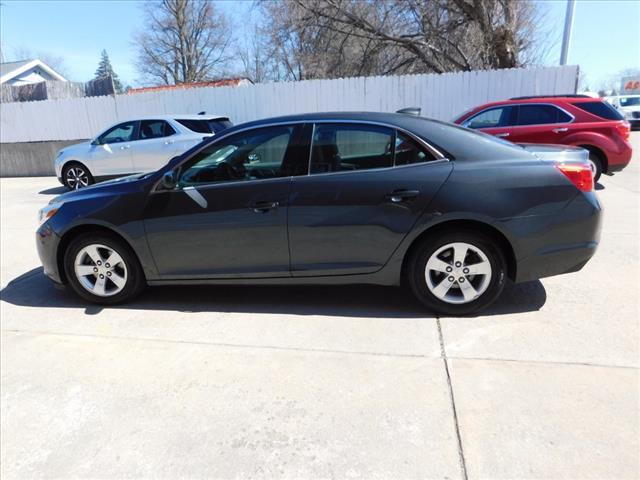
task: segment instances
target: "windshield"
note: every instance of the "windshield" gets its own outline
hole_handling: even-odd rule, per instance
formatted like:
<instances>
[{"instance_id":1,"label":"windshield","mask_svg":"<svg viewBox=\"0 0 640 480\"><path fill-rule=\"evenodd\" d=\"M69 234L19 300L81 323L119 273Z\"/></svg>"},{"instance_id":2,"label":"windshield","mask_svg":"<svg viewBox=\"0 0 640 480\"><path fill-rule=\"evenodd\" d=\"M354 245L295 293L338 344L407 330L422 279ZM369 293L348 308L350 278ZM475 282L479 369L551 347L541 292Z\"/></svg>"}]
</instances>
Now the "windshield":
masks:
<instances>
[{"instance_id":1,"label":"windshield","mask_svg":"<svg viewBox=\"0 0 640 480\"><path fill-rule=\"evenodd\" d=\"M620 102L620 106L624 107L635 106L639 106L640 104L640 97L620 97L619 102Z\"/></svg>"}]
</instances>

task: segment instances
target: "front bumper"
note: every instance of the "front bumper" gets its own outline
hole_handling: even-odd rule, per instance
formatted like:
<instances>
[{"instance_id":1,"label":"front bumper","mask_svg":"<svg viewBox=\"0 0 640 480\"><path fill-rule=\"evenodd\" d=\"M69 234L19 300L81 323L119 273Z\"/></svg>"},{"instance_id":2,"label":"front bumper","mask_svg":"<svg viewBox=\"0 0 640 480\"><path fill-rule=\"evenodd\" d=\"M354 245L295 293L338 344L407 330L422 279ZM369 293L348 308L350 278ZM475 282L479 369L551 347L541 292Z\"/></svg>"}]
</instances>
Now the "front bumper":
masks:
<instances>
[{"instance_id":1,"label":"front bumper","mask_svg":"<svg viewBox=\"0 0 640 480\"><path fill-rule=\"evenodd\" d=\"M45 275L51 279L55 284L65 284L59 268L57 254L60 238L46 222L36 231L36 245L38 254L44 270Z\"/></svg>"}]
</instances>

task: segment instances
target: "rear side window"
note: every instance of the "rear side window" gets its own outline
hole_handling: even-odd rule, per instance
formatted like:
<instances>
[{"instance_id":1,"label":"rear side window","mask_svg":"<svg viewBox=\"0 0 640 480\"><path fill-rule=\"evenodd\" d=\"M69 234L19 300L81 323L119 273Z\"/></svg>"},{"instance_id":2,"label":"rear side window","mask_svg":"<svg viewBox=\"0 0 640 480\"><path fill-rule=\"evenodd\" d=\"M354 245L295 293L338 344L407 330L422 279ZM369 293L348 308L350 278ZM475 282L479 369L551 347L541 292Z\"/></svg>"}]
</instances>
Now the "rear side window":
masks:
<instances>
[{"instance_id":1,"label":"rear side window","mask_svg":"<svg viewBox=\"0 0 640 480\"><path fill-rule=\"evenodd\" d=\"M370 125L336 124L316 124L312 144L310 173L326 173L340 171L360 170L393 166L392 143L395 134L392 129Z\"/></svg>"},{"instance_id":2,"label":"rear side window","mask_svg":"<svg viewBox=\"0 0 640 480\"><path fill-rule=\"evenodd\" d=\"M170 136L174 134L175 130L166 121L160 120L143 120L140 124L140 129L139 138L142 140L147 139L160 138Z\"/></svg>"},{"instance_id":3,"label":"rear side window","mask_svg":"<svg viewBox=\"0 0 640 480\"><path fill-rule=\"evenodd\" d=\"M616 109L612 106L606 102L602 101L595 101L591 102L587 102L573 103L572 105L582 110L607 120L624 120L623 115Z\"/></svg>"},{"instance_id":4,"label":"rear side window","mask_svg":"<svg viewBox=\"0 0 640 480\"><path fill-rule=\"evenodd\" d=\"M395 146L395 165L403 165L427 162L430 161L435 160L435 156L429 152L427 152L414 140L401 132L397 132Z\"/></svg>"},{"instance_id":5,"label":"rear side window","mask_svg":"<svg viewBox=\"0 0 640 480\"><path fill-rule=\"evenodd\" d=\"M558 108L552 105L539 105L533 104L531 105L522 105L518 106L517 121L516 125L538 125L560 123L566 123L571 121L572 117Z\"/></svg>"},{"instance_id":6,"label":"rear side window","mask_svg":"<svg viewBox=\"0 0 640 480\"><path fill-rule=\"evenodd\" d=\"M233 125L228 119L207 120L205 119L176 119L176 121L193 132L205 134L218 133Z\"/></svg>"}]
</instances>

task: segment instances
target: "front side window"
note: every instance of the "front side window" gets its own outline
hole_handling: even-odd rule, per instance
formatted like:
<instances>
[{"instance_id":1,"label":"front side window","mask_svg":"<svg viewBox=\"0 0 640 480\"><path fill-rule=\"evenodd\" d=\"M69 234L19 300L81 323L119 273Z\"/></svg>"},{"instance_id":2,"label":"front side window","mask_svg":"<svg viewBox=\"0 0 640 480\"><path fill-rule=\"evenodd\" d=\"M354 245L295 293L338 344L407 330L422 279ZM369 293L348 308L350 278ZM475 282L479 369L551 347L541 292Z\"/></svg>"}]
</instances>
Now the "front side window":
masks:
<instances>
[{"instance_id":1,"label":"front side window","mask_svg":"<svg viewBox=\"0 0 640 480\"><path fill-rule=\"evenodd\" d=\"M211 183L265 179L287 176L287 169L283 167L289 144L292 140L294 132L294 126L278 126L258 129L233 135L209 146L197 154L181 168L179 184L183 186Z\"/></svg>"},{"instance_id":2,"label":"front side window","mask_svg":"<svg viewBox=\"0 0 640 480\"><path fill-rule=\"evenodd\" d=\"M517 125L539 125L561 123L566 123L572 120L571 116L553 105L520 105L518 108L517 121Z\"/></svg>"},{"instance_id":3,"label":"front side window","mask_svg":"<svg viewBox=\"0 0 640 480\"><path fill-rule=\"evenodd\" d=\"M140 125L140 129L139 138L141 140L166 137L172 135L176 132L166 121L162 120L143 120Z\"/></svg>"},{"instance_id":4,"label":"front side window","mask_svg":"<svg viewBox=\"0 0 640 480\"><path fill-rule=\"evenodd\" d=\"M509 118L511 113L512 107L507 106L503 107L499 107L486 110L466 120L463 124L463 126L474 129L502 127L509 125Z\"/></svg>"},{"instance_id":5,"label":"front side window","mask_svg":"<svg viewBox=\"0 0 640 480\"><path fill-rule=\"evenodd\" d=\"M115 126L103 134L99 138L99 144L107 144L127 142L132 141L135 128L135 122L127 122Z\"/></svg>"},{"instance_id":6,"label":"front side window","mask_svg":"<svg viewBox=\"0 0 640 480\"><path fill-rule=\"evenodd\" d=\"M392 145L394 138L393 129L371 125L341 124L316 124L312 141L310 173L321 173L389 167L393 166L393 158Z\"/></svg>"}]
</instances>

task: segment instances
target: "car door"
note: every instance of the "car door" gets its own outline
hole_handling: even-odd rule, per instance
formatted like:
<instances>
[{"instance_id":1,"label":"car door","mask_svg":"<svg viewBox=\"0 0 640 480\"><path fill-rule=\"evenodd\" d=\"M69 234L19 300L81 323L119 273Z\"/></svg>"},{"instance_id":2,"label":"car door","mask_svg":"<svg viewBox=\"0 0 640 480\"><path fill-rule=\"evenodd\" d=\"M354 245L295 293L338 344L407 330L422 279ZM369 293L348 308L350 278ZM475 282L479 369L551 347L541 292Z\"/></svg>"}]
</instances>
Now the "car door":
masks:
<instances>
[{"instance_id":1,"label":"car door","mask_svg":"<svg viewBox=\"0 0 640 480\"><path fill-rule=\"evenodd\" d=\"M141 120L137 139L132 143L131 150L133 165L136 172L144 172L155 171L164 165L176 154L177 146L175 142L177 136L176 131L169 123L164 120L159 119L157 120Z\"/></svg>"},{"instance_id":2,"label":"car door","mask_svg":"<svg viewBox=\"0 0 640 480\"><path fill-rule=\"evenodd\" d=\"M149 246L160 274L163 278L227 278L290 277L287 226L287 207L292 172L287 166L298 145L297 141L303 126L283 125L253 129L224 137L210 144L183 163L178 172L178 186L175 190L152 193L145 214L145 227Z\"/></svg>"},{"instance_id":3,"label":"car door","mask_svg":"<svg viewBox=\"0 0 640 480\"><path fill-rule=\"evenodd\" d=\"M568 136L576 126L572 124L574 117L568 113L554 105L548 104L522 104L513 108L516 110L514 126L510 131L509 140L516 143L526 143L559 144L564 143L564 138Z\"/></svg>"},{"instance_id":4,"label":"car door","mask_svg":"<svg viewBox=\"0 0 640 480\"><path fill-rule=\"evenodd\" d=\"M137 122L131 121L119 124L112 127L102 134L92 142L88 153L87 166L94 177L99 177L104 176L108 177L129 174L135 172L133 165L131 153L131 146L136 134Z\"/></svg>"},{"instance_id":5,"label":"car door","mask_svg":"<svg viewBox=\"0 0 640 480\"><path fill-rule=\"evenodd\" d=\"M515 112L512 106L508 105L503 105L489 108L480 112L465 120L461 125L465 127L482 131L482 132L512 141L511 137L512 133L512 127L514 124L514 119L513 117Z\"/></svg>"},{"instance_id":6,"label":"car door","mask_svg":"<svg viewBox=\"0 0 640 480\"><path fill-rule=\"evenodd\" d=\"M405 236L411 229L451 171L451 162L438 159L409 135L384 126L348 123L317 123L314 128L311 152L310 175L293 177L289 205L289 234L292 276L313 276L355 274L374 272L382 268Z\"/></svg>"}]
</instances>

